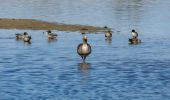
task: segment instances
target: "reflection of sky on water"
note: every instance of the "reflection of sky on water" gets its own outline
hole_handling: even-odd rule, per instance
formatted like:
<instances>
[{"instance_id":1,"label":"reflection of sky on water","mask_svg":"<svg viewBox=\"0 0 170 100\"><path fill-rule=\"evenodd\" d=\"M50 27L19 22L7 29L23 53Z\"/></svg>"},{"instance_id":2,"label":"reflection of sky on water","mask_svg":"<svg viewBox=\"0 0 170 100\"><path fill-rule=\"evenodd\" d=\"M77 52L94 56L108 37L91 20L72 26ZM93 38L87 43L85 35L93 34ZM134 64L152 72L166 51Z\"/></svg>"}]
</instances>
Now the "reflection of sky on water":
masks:
<instances>
[{"instance_id":1,"label":"reflection of sky on water","mask_svg":"<svg viewBox=\"0 0 170 100\"><path fill-rule=\"evenodd\" d=\"M30 0L32 1L24 0L12 0L14 1L8 0L4 0L6 1L1 2L0 7L1 14L0 15L1 17L16 18L31 18L40 19L48 21L53 21L61 23L81 24L98 25L108 25L114 27L112 26L116 24L122 25L122 22L127 24L129 25L136 26L136 24L144 20L140 18L145 18L145 20L150 19L148 18L146 19L145 17L149 17L149 15L156 15L157 11L152 11L152 8L162 8L158 10L162 10L163 11L169 7L165 6L169 4L167 3L160 5L160 0L149 1L147 0L104 0L106 1L100 0L61 0L63 1L55 0ZM154 13L155 12L155 14L151 14ZM164 6L166 7L161 7Z\"/></svg>"},{"instance_id":2,"label":"reflection of sky on water","mask_svg":"<svg viewBox=\"0 0 170 100\"><path fill-rule=\"evenodd\" d=\"M104 26L106 25L112 28L117 32L117 31L121 31L121 34L127 34L129 33L131 29L136 29L139 33L146 34L146 33L143 32L148 32L147 34L154 34L155 36L163 34L167 34L167 30L169 30L169 25L167 21L170 16L168 12L170 8L169 6L170 2L165 0L163 4L161 0L154 0L150 1L146 0L95 0L61 0L63 1L55 0L30 0L32 1L24 0L6 0L0 3L0 17L3 18L30 18L43 20L53 22L63 23L70 24L95 25L96 26Z\"/></svg>"},{"instance_id":3,"label":"reflection of sky on water","mask_svg":"<svg viewBox=\"0 0 170 100\"><path fill-rule=\"evenodd\" d=\"M92 47L92 53L87 58L87 63L81 63L81 57L77 54L76 49L77 45L82 41L82 35L78 32L67 32L55 31L58 35L58 39L53 41L48 41L47 37L44 36L43 31L27 30L0 30L1 37L0 38L0 88L0 95L1 99L7 99L26 100L31 99L35 100L40 99L47 99L52 100L57 99L76 100L101 100L99 99L108 100L118 99L123 100L129 99L130 100L170 100L170 83L169 77L170 70L169 65L170 55L170 44L169 40L170 36L169 31L170 6L170 1L154 0L61 0L63 1L55 0L0 0L0 17L15 18L28 18L39 19L54 22L73 24L79 24L103 26L113 27L113 35L111 40L105 40L104 34L87 34L89 42ZM23 43L23 41L16 41L14 37L16 32L28 31L32 37L31 45ZM136 29L142 42L140 45L129 45L128 40L132 28Z\"/></svg>"}]
</instances>

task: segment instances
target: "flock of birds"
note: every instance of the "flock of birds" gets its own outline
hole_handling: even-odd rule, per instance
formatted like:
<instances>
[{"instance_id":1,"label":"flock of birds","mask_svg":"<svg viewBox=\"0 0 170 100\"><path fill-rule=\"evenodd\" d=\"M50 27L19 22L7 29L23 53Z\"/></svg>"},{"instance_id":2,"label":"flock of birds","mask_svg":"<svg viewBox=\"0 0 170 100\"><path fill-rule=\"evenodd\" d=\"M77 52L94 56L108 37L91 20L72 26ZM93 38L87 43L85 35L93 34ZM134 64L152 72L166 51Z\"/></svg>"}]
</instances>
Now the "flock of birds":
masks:
<instances>
[{"instance_id":1,"label":"flock of birds","mask_svg":"<svg viewBox=\"0 0 170 100\"><path fill-rule=\"evenodd\" d=\"M86 58L90 53L91 55L92 50L90 44L88 44L87 40L88 40L86 35L83 35L83 36L82 40L84 41L77 46L77 51L78 55L80 55L83 61L84 63ZM29 33L25 32L23 33L17 33L16 35L16 39L23 40L25 42L26 42L30 43L31 41L31 36L27 34ZM140 41L142 40L138 39L138 33L133 29L131 32L132 37L130 38L129 39L129 43L132 44L138 44L142 42ZM58 35L54 33L51 32L51 30L49 30L45 33L47 37L47 38L51 40L52 39L56 39ZM112 31L108 30L109 31L105 32L105 35L106 39L111 39L112 37ZM85 34L86 33L81 33L83 34Z\"/></svg>"}]
</instances>

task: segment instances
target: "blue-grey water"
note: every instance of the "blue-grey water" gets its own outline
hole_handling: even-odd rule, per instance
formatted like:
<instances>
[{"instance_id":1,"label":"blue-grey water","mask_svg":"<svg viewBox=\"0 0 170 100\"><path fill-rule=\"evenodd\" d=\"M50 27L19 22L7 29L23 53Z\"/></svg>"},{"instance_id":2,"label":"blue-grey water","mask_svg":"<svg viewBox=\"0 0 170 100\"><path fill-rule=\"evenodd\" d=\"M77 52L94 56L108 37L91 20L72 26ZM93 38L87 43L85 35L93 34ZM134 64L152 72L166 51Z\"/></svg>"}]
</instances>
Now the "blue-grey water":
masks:
<instances>
[{"instance_id":1,"label":"blue-grey water","mask_svg":"<svg viewBox=\"0 0 170 100\"><path fill-rule=\"evenodd\" d=\"M170 24L169 20L170 16L170 1L168 0L61 0L0 0L0 18L25 18L42 20L52 22L68 24L74 24L100 26L102 27L106 25L112 28L113 32L113 36L111 41L105 39L103 34L87 34L88 40L92 47L92 54L86 58L86 63L82 63L81 58L77 55L76 48L78 44L82 42L82 36L79 32L75 32L53 31L58 34L58 39L53 41L48 41L42 30L37 31L33 30L1 29L0 32L0 100L170 100ZM135 29L139 33L139 37L143 42L139 45L129 45L128 40L131 29ZM27 31L32 37L32 43L30 44L15 40L15 33Z\"/></svg>"}]
</instances>

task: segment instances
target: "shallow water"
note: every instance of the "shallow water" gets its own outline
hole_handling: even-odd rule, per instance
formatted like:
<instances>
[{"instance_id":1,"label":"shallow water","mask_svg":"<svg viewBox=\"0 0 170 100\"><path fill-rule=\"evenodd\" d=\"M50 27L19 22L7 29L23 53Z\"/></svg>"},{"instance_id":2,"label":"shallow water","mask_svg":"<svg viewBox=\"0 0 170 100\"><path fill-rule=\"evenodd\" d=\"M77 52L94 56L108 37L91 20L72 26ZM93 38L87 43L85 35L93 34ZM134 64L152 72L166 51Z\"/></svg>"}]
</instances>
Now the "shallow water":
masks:
<instances>
[{"instance_id":1,"label":"shallow water","mask_svg":"<svg viewBox=\"0 0 170 100\"><path fill-rule=\"evenodd\" d=\"M24 30L0 30L0 52L0 99L5 100L76 100L170 100L170 44L169 40L170 36L169 32L170 30L169 26L170 26L169 20L170 16L169 9L170 11L170 1L154 0L92 0L62 0L62 2L58 0L33 0L29 1L25 0L6 0L4 1L0 0L0 17L9 18L31 18L54 22L69 24L76 24L102 26L108 25L114 31L112 40L105 40L104 34L87 34L89 42L91 45L93 50L91 54L87 59L86 63L81 63L81 58L77 55L76 50L77 45L81 42L82 35L78 32L71 32L55 31L59 36L57 40L52 41L48 41L44 35L42 30L38 31ZM127 40L130 36L130 32L132 28L136 29L142 42L140 45L129 45ZM30 44L15 40L15 33L27 31L32 37L32 43Z\"/></svg>"}]
</instances>

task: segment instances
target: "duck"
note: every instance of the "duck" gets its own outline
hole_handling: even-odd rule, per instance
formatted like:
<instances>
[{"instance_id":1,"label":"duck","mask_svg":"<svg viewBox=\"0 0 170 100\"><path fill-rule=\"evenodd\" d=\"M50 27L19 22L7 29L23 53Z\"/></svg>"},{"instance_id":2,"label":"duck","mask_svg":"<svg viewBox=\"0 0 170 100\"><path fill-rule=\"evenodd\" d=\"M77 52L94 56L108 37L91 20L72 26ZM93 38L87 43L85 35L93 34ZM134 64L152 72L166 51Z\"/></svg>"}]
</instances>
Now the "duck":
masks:
<instances>
[{"instance_id":1,"label":"duck","mask_svg":"<svg viewBox=\"0 0 170 100\"><path fill-rule=\"evenodd\" d=\"M31 42L31 36L26 35L23 39L24 42Z\"/></svg>"},{"instance_id":2,"label":"duck","mask_svg":"<svg viewBox=\"0 0 170 100\"><path fill-rule=\"evenodd\" d=\"M50 29L49 31L48 29L47 34L48 39L56 39L56 38L58 35L54 33L52 33Z\"/></svg>"},{"instance_id":3,"label":"duck","mask_svg":"<svg viewBox=\"0 0 170 100\"><path fill-rule=\"evenodd\" d=\"M131 32L132 38L137 38L138 36L138 34L133 28Z\"/></svg>"},{"instance_id":4,"label":"duck","mask_svg":"<svg viewBox=\"0 0 170 100\"><path fill-rule=\"evenodd\" d=\"M29 34L26 32L22 33L18 33L14 35L16 35L16 39L25 39L23 38Z\"/></svg>"},{"instance_id":5,"label":"duck","mask_svg":"<svg viewBox=\"0 0 170 100\"><path fill-rule=\"evenodd\" d=\"M83 36L82 40L83 38L83 43L80 43L77 47L77 52L80 57L81 55L81 57L84 63L86 58L90 53L91 55L91 50L92 52L90 44L87 43L87 36Z\"/></svg>"},{"instance_id":6,"label":"duck","mask_svg":"<svg viewBox=\"0 0 170 100\"><path fill-rule=\"evenodd\" d=\"M129 43L132 44L137 44L141 43L141 41L138 37L138 33L133 29L131 32L132 38L129 38Z\"/></svg>"},{"instance_id":7,"label":"duck","mask_svg":"<svg viewBox=\"0 0 170 100\"><path fill-rule=\"evenodd\" d=\"M105 32L105 37L107 38L111 38L112 36L112 32L109 30Z\"/></svg>"}]
</instances>

